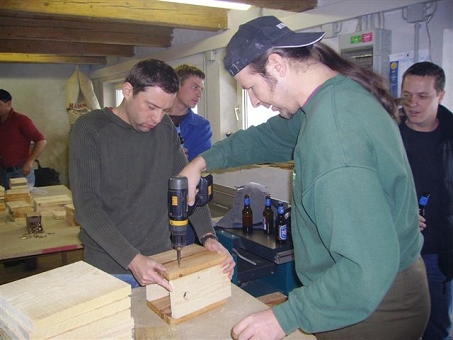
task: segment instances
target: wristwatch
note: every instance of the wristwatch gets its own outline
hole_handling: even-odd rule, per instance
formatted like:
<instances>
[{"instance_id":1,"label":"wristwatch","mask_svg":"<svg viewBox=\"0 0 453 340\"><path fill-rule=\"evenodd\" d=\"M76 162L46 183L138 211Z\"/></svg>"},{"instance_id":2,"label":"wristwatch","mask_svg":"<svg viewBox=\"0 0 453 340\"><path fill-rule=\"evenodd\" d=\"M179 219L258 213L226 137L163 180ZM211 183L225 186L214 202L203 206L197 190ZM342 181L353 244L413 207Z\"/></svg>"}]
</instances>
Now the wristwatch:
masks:
<instances>
[{"instance_id":1,"label":"wristwatch","mask_svg":"<svg viewBox=\"0 0 453 340\"><path fill-rule=\"evenodd\" d=\"M201 244L204 245L207 240L209 239L213 239L218 240L216 236L214 234L210 233L209 233L205 235L200 239Z\"/></svg>"}]
</instances>

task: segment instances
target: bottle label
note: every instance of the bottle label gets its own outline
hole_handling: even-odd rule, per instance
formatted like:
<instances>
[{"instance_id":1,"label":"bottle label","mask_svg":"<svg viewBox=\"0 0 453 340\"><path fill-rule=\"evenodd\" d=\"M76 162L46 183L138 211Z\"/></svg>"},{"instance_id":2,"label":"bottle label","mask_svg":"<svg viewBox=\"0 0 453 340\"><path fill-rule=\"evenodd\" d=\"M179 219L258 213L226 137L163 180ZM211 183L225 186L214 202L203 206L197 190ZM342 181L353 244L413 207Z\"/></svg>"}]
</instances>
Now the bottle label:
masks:
<instances>
[{"instance_id":1,"label":"bottle label","mask_svg":"<svg viewBox=\"0 0 453 340\"><path fill-rule=\"evenodd\" d=\"M281 225L280 227L279 225L278 232L278 238L281 240L287 240L287 226L285 225Z\"/></svg>"},{"instance_id":2,"label":"bottle label","mask_svg":"<svg viewBox=\"0 0 453 340\"><path fill-rule=\"evenodd\" d=\"M423 206L426 206L428 202L429 198L430 197L428 197L424 195L424 196L421 197L419 201L419 204Z\"/></svg>"}]
</instances>

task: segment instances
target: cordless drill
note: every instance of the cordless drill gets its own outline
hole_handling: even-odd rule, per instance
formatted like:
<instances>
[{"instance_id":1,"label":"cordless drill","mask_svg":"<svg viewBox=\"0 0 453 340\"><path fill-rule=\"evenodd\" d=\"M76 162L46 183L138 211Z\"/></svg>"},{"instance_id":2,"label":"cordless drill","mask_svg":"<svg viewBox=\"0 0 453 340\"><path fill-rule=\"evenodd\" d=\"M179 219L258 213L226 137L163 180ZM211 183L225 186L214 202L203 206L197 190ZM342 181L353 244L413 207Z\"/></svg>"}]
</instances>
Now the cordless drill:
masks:
<instances>
[{"instance_id":1,"label":"cordless drill","mask_svg":"<svg viewBox=\"0 0 453 340\"><path fill-rule=\"evenodd\" d=\"M168 186L168 211L172 245L177 251L178 268L180 266L181 258L181 250L186 244L186 232L188 225L188 218L193 212L197 206L205 206L213 197L213 192L212 188L213 184L212 174L206 174L201 177L198 186L198 192L193 206L189 206L187 201L188 189L188 181L186 177L182 176L174 176L169 179Z\"/></svg>"}]
</instances>

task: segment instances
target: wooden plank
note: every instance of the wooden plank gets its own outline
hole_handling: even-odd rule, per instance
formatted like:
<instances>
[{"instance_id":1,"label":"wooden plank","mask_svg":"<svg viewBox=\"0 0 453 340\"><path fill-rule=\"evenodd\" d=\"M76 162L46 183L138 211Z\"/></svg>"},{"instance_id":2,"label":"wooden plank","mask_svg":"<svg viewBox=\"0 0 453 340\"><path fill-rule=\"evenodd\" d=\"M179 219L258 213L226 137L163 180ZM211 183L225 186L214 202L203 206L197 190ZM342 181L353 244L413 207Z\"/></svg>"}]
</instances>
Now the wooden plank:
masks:
<instances>
[{"instance_id":1,"label":"wooden plank","mask_svg":"<svg viewBox=\"0 0 453 340\"><path fill-rule=\"evenodd\" d=\"M4 63L53 63L57 64L61 63L70 64L90 64L88 65L97 64L104 65L108 63L106 57L86 56L71 56L67 55L63 56L61 55L57 56L49 54L32 54L10 53L0 53L0 59Z\"/></svg>"},{"instance_id":2,"label":"wooden plank","mask_svg":"<svg viewBox=\"0 0 453 340\"><path fill-rule=\"evenodd\" d=\"M162 274L169 282L173 289L173 292L168 292L160 286L156 285L150 285L146 287L147 305L168 323L178 323L203 313L225 303L227 298L231 295L231 286L230 281L227 276L223 271L221 264L225 258L225 255L215 253L195 244L182 248L181 268L179 267L175 258L175 251L173 250L152 256L157 261L165 265L166 271Z\"/></svg>"},{"instance_id":3,"label":"wooden plank","mask_svg":"<svg viewBox=\"0 0 453 340\"><path fill-rule=\"evenodd\" d=\"M0 27L5 39L24 39L58 41L65 41L108 44L120 44L138 46L167 47L171 46L173 29L169 27L161 27L144 24L114 23L96 20L90 17L90 21L73 19L69 20L67 19L63 20L53 17L34 17L34 18L15 16L6 16L0 15Z\"/></svg>"},{"instance_id":4,"label":"wooden plank","mask_svg":"<svg viewBox=\"0 0 453 340\"><path fill-rule=\"evenodd\" d=\"M208 306L201 308L194 312L179 318L173 318L171 315L171 310L170 303L169 298L163 298L156 301L147 301L148 307L156 313L160 317L166 322L171 325L179 324L185 322L198 316L206 313L210 311L226 304L226 300L219 301Z\"/></svg>"},{"instance_id":5,"label":"wooden plank","mask_svg":"<svg viewBox=\"0 0 453 340\"><path fill-rule=\"evenodd\" d=\"M50 205L63 205L71 204L72 202L72 198L67 195L55 195L53 196L35 197L34 196L33 201L35 208Z\"/></svg>"},{"instance_id":6,"label":"wooden plank","mask_svg":"<svg viewBox=\"0 0 453 340\"><path fill-rule=\"evenodd\" d=\"M131 57L135 56L135 50L133 45L129 45L89 43L74 42L70 41L66 42L58 41L31 40L23 39L19 40L5 39L0 39L0 53L23 53L46 54L67 55L90 56L108 56Z\"/></svg>"},{"instance_id":7,"label":"wooden plank","mask_svg":"<svg viewBox=\"0 0 453 340\"><path fill-rule=\"evenodd\" d=\"M10 178L9 180L10 188L25 187L26 190L27 188L27 179L24 177L20 177L18 178Z\"/></svg>"},{"instance_id":8,"label":"wooden plank","mask_svg":"<svg viewBox=\"0 0 453 340\"><path fill-rule=\"evenodd\" d=\"M66 1L56 0L36 0L23 2L23 0L2 0L2 10L5 14L12 13L19 13L23 15L38 16L53 16L61 19L66 17L73 18L87 17L99 20L120 22L127 23L150 24L158 26L176 27L214 31L228 28L227 21L227 10L218 8L169 3L157 1L129 0L126 2L121 1L99 0L70 0Z\"/></svg>"},{"instance_id":9,"label":"wooden plank","mask_svg":"<svg viewBox=\"0 0 453 340\"><path fill-rule=\"evenodd\" d=\"M179 319L187 315L193 315L193 313L202 313L219 302L225 302L227 298L231 296L231 288L230 281L219 264L211 267L177 279L171 280L170 283L174 291L170 293L170 298L172 314L172 318Z\"/></svg>"},{"instance_id":10,"label":"wooden plank","mask_svg":"<svg viewBox=\"0 0 453 340\"><path fill-rule=\"evenodd\" d=\"M89 340L94 339L106 339L105 334L109 332L112 327L118 326L118 324L122 324L122 326L129 328L129 336L125 339L133 339L132 335L132 331L134 322L131 316L130 308L128 309L106 317L81 326L73 329L67 332L61 333L51 338L61 340L66 339L70 340L79 339L77 340L85 339Z\"/></svg>"},{"instance_id":11,"label":"wooden plank","mask_svg":"<svg viewBox=\"0 0 453 340\"><path fill-rule=\"evenodd\" d=\"M286 301L287 300L287 296L280 292L274 292L269 294L258 297L258 301L259 300L267 305L267 306L272 307L282 303Z\"/></svg>"},{"instance_id":12,"label":"wooden plank","mask_svg":"<svg viewBox=\"0 0 453 340\"><path fill-rule=\"evenodd\" d=\"M32 332L30 335L30 339L46 339L71 330L77 328L81 327L97 320L101 320L107 317L130 309L131 307L131 301L129 296L100 307L74 317L59 323L56 323L46 328Z\"/></svg>"},{"instance_id":13,"label":"wooden plank","mask_svg":"<svg viewBox=\"0 0 453 340\"><path fill-rule=\"evenodd\" d=\"M36 329L42 329L75 317L102 306L130 295L131 291L130 285L82 261L71 264L0 286L2 293L0 297L0 303L5 311L14 317L29 333Z\"/></svg>"},{"instance_id":14,"label":"wooden plank","mask_svg":"<svg viewBox=\"0 0 453 340\"><path fill-rule=\"evenodd\" d=\"M167 269L162 275L168 280L176 279L190 274L222 263L227 256L210 251L205 248L195 244L193 244L182 248L182 255L181 264L179 268L176 258L176 250L171 250L152 256L156 261L163 264Z\"/></svg>"}]
</instances>

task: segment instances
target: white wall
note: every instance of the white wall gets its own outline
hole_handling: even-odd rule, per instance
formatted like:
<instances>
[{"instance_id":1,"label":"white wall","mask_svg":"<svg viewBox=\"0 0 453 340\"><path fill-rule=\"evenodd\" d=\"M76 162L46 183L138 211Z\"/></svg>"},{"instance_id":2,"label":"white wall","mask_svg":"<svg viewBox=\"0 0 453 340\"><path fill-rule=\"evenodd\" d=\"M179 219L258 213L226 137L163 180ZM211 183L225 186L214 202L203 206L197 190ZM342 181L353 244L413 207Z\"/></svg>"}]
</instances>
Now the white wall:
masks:
<instances>
[{"instance_id":1,"label":"white wall","mask_svg":"<svg viewBox=\"0 0 453 340\"><path fill-rule=\"evenodd\" d=\"M30 117L38 128L46 136L47 144L45 149L39 159L42 166L55 168L60 174L60 178L64 184L68 183L67 177L68 167L68 146L69 122L66 110L66 81L77 68L73 65L42 64L0 63L0 88L7 90L13 96L12 105L15 110ZM78 69L86 74L90 72L90 68L82 66Z\"/></svg>"}]
</instances>

